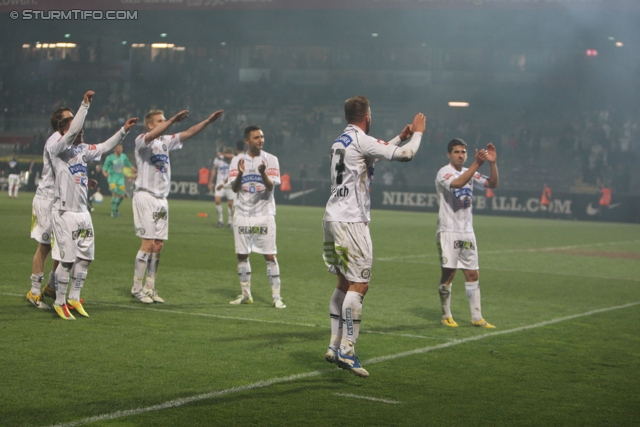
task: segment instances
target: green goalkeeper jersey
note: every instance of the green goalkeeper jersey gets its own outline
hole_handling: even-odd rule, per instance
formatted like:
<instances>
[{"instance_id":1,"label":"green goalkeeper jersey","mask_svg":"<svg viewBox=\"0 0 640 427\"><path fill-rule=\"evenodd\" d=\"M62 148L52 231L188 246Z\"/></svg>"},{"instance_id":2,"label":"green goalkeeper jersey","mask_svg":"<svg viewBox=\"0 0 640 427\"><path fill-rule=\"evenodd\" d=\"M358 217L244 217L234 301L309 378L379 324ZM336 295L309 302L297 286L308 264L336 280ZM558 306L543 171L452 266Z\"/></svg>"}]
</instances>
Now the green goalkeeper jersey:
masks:
<instances>
[{"instance_id":1,"label":"green goalkeeper jersey","mask_svg":"<svg viewBox=\"0 0 640 427\"><path fill-rule=\"evenodd\" d=\"M124 178L123 171L125 167L130 167L132 166L126 154L121 153L119 157L114 154L109 155L104 163L103 168L109 175L109 180L117 178L115 177L120 177Z\"/></svg>"}]
</instances>

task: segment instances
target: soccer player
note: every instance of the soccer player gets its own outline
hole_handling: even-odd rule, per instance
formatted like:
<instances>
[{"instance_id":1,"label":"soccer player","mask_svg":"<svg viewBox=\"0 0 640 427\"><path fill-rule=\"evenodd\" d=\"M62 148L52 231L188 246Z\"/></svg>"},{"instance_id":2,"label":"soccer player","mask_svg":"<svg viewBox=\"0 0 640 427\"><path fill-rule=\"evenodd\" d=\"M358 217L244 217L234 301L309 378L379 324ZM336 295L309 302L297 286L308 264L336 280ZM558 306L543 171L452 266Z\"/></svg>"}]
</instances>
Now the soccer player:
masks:
<instances>
[{"instance_id":1,"label":"soccer player","mask_svg":"<svg viewBox=\"0 0 640 427\"><path fill-rule=\"evenodd\" d=\"M20 177L20 168L19 163L17 159L17 155L14 154L11 161L8 162L8 190L9 198L18 198L18 193Z\"/></svg>"},{"instance_id":2,"label":"soccer player","mask_svg":"<svg viewBox=\"0 0 640 427\"><path fill-rule=\"evenodd\" d=\"M41 291L42 282L44 277L44 268L47 257L51 250L51 244L52 230L51 217L54 200L55 176L48 148L52 143L59 140L62 135L58 132L58 126L60 121L69 117L73 117L72 111L66 107L60 107L50 116L50 122L54 132L46 141L43 154L43 166L41 180L36 190L32 205L31 237L39 243L33 259L32 265L31 288L25 298L38 309L51 309L43 300L43 295L55 299L55 271L59 263L54 259L47 286Z\"/></svg>"},{"instance_id":3,"label":"soccer player","mask_svg":"<svg viewBox=\"0 0 640 427\"><path fill-rule=\"evenodd\" d=\"M116 219L119 215L118 208L125 196L125 177L123 171L125 167L130 167L134 175L137 171L135 167L133 167L126 154L123 153L123 147L121 143L114 149L114 153L108 156L103 165L103 174L108 180L109 188L112 193L111 212L111 217Z\"/></svg>"},{"instance_id":4,"label":"soccer player","mask_svg":"<svg viewBox=\"0 0 640 427\"><path fill-rule=\"evenodd\" d=\"M450 163L439 170L435 181L439 200L439 213L436 238L442 271L439 287L442 315L441 323L449 327L458 327L451 314L450 306L452 282L457 269L462 269L465 277L465 287L470 306L473 326L485 328L496 328L483 319L481 312L481 302L479 282L477 245L472 223L473 186L482 191L487 188L495 189L498 185L497 153L493 144L489 143L485 149L475 150L475 160L468 169L464 167L467 157L467 144L460 139L453 139L448 144L448 156ZM490 174L488 178L477 171L486 160L490 165Z\"/></svg>"},{"instance_id":5,"label":"soccer player","mask_svg":"<svg viewBox=\"0 0 640 427\"><path fill-rule=\"evenodd\" d=\"M233 158L229 170L229 180L233 191L237 194L233 222L235 249L238 261L238 272L242 293L229 304L253 304L250 286L251 272L249 256L252 252L262 254L266 262L268 279L272 289L272 304L275 308L282 309L287 308L280 295L280 273L277 259L275 214L276 210L273 192L275 185L280 185L280 171L277 157L262 150L265 139L260 126L252 125L244 129L244 140L248 147L248 151Z\"/></svg>"},{"instance_id":6,"label":"soccer player","mask_svg":"<svg viewBox=\"0 0 640 427\"><path fill-rule=\"evenodd\" d=\"M422 113L416 114L411 125L407 125L399 135L389 142L378 140L370 136L371 112L369 100L362 95L347 100L344 107L345 115L348 125L331 147L331 191L323 221L324 239L324 260L330 272L338 276L337 286L330 301L331 341L325 355L326 360L361 377L368 377L368 372L361 366L354 347L359 334L363 299L368 289L371 276L373 252L369 229L370 215L370 199L369 190L373 177L375 163L379 160L408 162L413 158L419 147L426 124L426 118ZM410 141L402 146L398 145L411 137Z\"/></svg>"},{"instance_id":7,"label":"soccer player","mask_svg":"<svg viewBox=\"0 0 640 427\"><path fill-rule=\"evenodd\" d=\"M59 262L56 272L56 299L53 306L57 314L66 321L76 319L69 311L68 304L75 308L78 314L89 317L82 304L80 294L86 279L89 265L94 258L94 233L91 216L87 208L89 179L87 173L87 163L98 159L105 153L111 150L124 139L129 130L139 119L131 117L120 130L105 142L100 144L84 144L82 128L94 91L87 91L76 117L63 119L59 124L59 130L62 136L58 141L52 142L48 148L55 171L56 180L52 222L55 240L53 246L52 257ZM67 301L66 294L70 279L72 282Z\"/></svg>"},{"instance_id":8,"label":"soccer player","mask_svg":"<svg viewBox=\"0 0 640 427\"><path fill-rule=\"evenodd\" d=\"M133 297L146 304L165 302L155 290L155 280L159 264L160 256L164 241L168 239L168 203L166 198L170 190L171 176L169 152L182 148L182 143L196 135L223 115L223 110L216 111L206 119L184 131L171 135L163 135L172 124L182 121L188 117L188 111L184 110L167 120L162 110L151 110L145 117L146 132L138 136L135 141L135 155L138 172L136 180L136 187L132 201L136 234L142 241L141 246L136 256L133 284L131 291ZM147 273L144 289L142 283Z\"/></svg>"},{"instance_id":9,"label":"soccer player","mask_svg":"<svg viewBox=\"0 0 640 427\"><path fill-rule=\"evenodd\" d=\"M213 182L216 177L215 192L215 201L218 218L217 228L221 228L223 225L222 197L226 197L228 206L228 228L232 228L232 211L235 198L235 194L231 188L231 184L228 182L229 172L229 164L233 155L233 150L229 147L225 147L222 155L215 158L209 179L208 186L209 190L213 190L214 186Z\"/></svg>"}]
</instances>

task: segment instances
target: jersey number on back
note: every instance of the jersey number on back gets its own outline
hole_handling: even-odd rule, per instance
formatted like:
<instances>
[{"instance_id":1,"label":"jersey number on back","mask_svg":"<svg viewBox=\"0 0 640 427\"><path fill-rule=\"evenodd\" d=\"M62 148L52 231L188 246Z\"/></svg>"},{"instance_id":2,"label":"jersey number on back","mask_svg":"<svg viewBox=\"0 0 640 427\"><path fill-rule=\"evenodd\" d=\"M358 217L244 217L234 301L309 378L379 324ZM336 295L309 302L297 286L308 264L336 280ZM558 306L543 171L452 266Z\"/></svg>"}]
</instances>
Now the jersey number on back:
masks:
<instances>
[{"instance_id":1,"label":"jersey number on back","mask_svg":"<svg viewBox=\"0 0 640 427\"><path fill-rule=\"evenodd\" d=\"M341 185L343 180L343 174L346 168L344 162L345 153L345 149L336 149L331 152L332 176L332 181L334 185ZM336 155L335 159L338 159L334 166L334 154ZM334 172L335 170L335 176Z\"/></svg>"}]
</instances>

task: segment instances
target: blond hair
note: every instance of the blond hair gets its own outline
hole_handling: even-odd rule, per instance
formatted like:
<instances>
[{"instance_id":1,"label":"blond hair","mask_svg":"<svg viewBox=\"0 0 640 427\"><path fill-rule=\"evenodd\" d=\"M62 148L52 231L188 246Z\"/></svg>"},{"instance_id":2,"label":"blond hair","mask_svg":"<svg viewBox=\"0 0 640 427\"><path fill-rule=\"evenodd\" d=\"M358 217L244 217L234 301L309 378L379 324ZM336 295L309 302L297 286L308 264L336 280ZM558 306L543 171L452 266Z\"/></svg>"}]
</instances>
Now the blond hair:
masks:
<instances>
[{"instance_id":1,"label":"blond hair","mask_svg":"<svg viewBox=\"0 0 640 427\"><path fill-rule=\"evenodd\" d=\"M149 126L147 125L152 122L153 118L157 115L163 115L165 111L157 109L155 110L150 110L145 117L144 123L145 121L145 126Z\"/></svg>"}]
</instances>

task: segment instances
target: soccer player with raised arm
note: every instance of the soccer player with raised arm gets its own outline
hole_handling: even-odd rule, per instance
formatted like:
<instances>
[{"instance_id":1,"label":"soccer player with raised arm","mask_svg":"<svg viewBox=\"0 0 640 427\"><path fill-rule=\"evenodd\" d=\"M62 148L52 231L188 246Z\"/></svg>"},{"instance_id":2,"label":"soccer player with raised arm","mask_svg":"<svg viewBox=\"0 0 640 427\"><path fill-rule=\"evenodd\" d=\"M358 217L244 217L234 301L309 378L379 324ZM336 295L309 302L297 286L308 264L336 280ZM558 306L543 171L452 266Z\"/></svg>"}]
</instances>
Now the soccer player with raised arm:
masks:
<instances>
[{"instance_id":1,"label":"soccer player with raised arm","mask_svg":"<svg viewBox=\"0 0 640 427\"><path fill-rule=\"evenodd\" d=\"M147 132L138 136L135 141L135 158L138 169L134 194L132 202L136 234L143 241L136 257L133 284L131 291L133 297L146 304L165 302L155 290L155 280L159 264L160 256L164 241L168 239L168 203L166 198L169 194L171 179L170 161L169 152L182 148L182 143L196 135L223 115L223 110L216 111L206 119L184 131L171 135L163 135L172 124L180 122L188 117L188 111L184 110L167 120L162 110L152 110L145 116L145 125ZM143 279L145 284L143 289Z\"/></svg>"},{"instance_id":2,"label":"soccer player with raised arm","mask_svg":"<svg viewBox=\"0 0 640 427\"><path fill-rule=\"evenodd\" d=\"M435 182L439 200L439 212L436 239L442 271L439 287L442 312L441 323L449 327L458 327L451 314L450 306L452 282L457 269L463 270L467 297L469 301L473 326L485 328L496 328L482 318L479 281L478 250L472 222L473 187L481 190L497 188L499 179L497 165L497 154L494 145L489 143L485 149L475 150L475 160L469 168L464 167L467 157L467 144L460 139L453 139L448 144L448 156L450 163L439 170ZM489 161L490 169L489 177L480 174L478 170L485 161Z\"/></svg>"},{"instance_id":3,"label":"soccer player with raised arm","mask_svg":"<svg viewBox=\"0 0 640 427\"><path fill-rule=\"evenodd\" d=\"M111 212L111 217L115 218L119 216L118 208L125 196L125 176L123 172L125 167L130 167L135 176L137 170L130 162L126 154L123 153L123 147L120 143L114 150L114 152L106 158L103 167L103 174L108 180L109 188L112 193Z\"/></svg>"},{"instance_id":4,"label":"soccer player with raised arm","mask_svg":"<svg viewBox=\"0 0 640 427\"><path fill-rule=\"evenodd\" d=\"M37 188L32 204L31 237L39 243L33 258L31 281L31 288L26 297L28 301L36 307L42 309L51 309L43 300L43 295L55 299L55 271L58 265L57 261L53 261L48 283L41 292L42 283L44 276L44 268L47 257L51 250L52 225L51 217L54 200L55 184L55 175L48 147L54 142L59 140L62 135L58 132L59 122L63 119L73 117L72 111L66 107L60 107L50 116L50 122L54 132L46 141L43 153L43 166L40 183Z\"/></svg>"},{"instance_id":5,"label":"soccer player with raised arm","mask_svg":"<svg viewBox=\"0 0 640 427\"><path fill-rule=\"evenodd\" d=\"M81 316L90 317L82 305L80 294L86 279L89 265L94 258L94 231L91 216L87 208L89 179L87 172L87 163L98 159L122 141L131 127L137 122L138 118L130 118L120 130L105 142L100 144L84 144L82 129L94 92L88 90L75 118L61 119L59 127L62 137L48 147L56 175L55 198L52 215L54 239L52 257L60 262L56 271L56 297L54 308L57 314L66 321L76 319L69 311L67 304L72 305ZM70 279L72 283L67 301L66 294Z\"/></svg>"},{"instance_id":6,"label":"soccer player with raised arm","mask_svg":"<svg viewBox=\"0 0 640 427\"><path fill-rule=\"evenodd\" d=\"M252 252L262 254L266 260L267 272L272 292L272 305L278 309L286 308L280 295L280 273L277 259L275 214L276 210L273 192L275 185L280 185L280 171L277 157L262 150L265 138L260 126L252 125L244 129L244 140L248 147L247 151L233 158L229 170L229 182L237 195L235 204L233 225L235 246L238 262L238 272L242 293L229 304L252 304L253 300L250 287L251 271L249 256Z\"/></svg>"},{"instance_id":7,"label":"soccer player with raised arm","mask_svg":"<svg viewBox=\"0 0 640 427\"><path fill-rule=\"evenodd\" d=\"M325 354L326 360L361 377L368 377L368 372L361 366L354 347L359 334L364 296L368 290L372 270L373 251L369 228L370 216L370 198L369 191L373 176L375 163L379 160L408 162L413 158L419 147L426 124L426 118L422 113L416 114L411 125L407 125L400 134L388 143L368 136L371 124L371 111L368 99L362 95L347 100L344 107L345 115L348 125L331 147L331 191L323 221L324 237L324 260L330 272L337 275L338 282L329 304L331 331L330 345ZM404 146L399 145L410 138Z\"/></svg>"}]
</instances>

